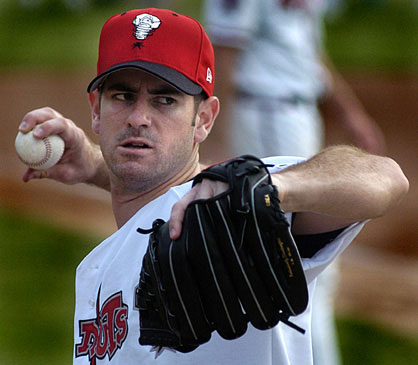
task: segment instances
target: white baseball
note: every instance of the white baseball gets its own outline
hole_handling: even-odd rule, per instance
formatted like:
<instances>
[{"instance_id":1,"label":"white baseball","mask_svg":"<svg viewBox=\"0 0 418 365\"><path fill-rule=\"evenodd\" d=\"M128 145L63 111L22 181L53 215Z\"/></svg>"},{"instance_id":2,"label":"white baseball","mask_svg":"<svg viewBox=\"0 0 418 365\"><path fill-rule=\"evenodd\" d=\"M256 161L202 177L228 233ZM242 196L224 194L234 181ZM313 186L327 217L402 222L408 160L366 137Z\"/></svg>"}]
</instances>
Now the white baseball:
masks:
<instances>
[{"instance_id":1,"label":"white baseball","mask_svg":"<svg viewBox=\"0 0 418 365\"><path fill-rule=\"evenodd\" d=\"M22 162L31 168L39 170L45 170L55 165L62 157L64 150L64 141L59 135L51 135L42 139L38 139L33 136L32 131L24 134L20 132L18 132L15 142L15 148L18 155Z\"/></svg>"}]
</instances>

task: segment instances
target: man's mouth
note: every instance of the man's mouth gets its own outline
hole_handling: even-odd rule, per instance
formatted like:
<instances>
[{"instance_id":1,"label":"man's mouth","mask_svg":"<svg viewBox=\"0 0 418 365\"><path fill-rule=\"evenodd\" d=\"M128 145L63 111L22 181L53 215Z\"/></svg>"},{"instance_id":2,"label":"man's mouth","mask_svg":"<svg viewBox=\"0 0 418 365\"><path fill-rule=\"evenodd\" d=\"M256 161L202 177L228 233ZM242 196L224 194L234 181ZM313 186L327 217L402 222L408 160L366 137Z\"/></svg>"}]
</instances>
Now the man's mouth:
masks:
<instances>
[{"instance_id":1,"label":"man's mouth","mask_svg":"<svg viewBox=\"0 0 418 365\"><path fill-rule=\"evenodd\" d=\"M126 148L135 149L150 148L150 146L144 143L136 143L128 142L130 143L123 144L122 147Z\"/></svg>"},{"instance_id":2,"label":"man's mouth","mask_svg":"<svg viewBox=\"0 0 418 365\"><path fill-rule=\"evenodd\" d=\"M124 138L126 139L122 140L120 145L122 148L131 149L131 150L135 149L139 150L140 149L148 149L152 148L152 145L147 139L143 138Z\"/></svg>"}]
</instances>

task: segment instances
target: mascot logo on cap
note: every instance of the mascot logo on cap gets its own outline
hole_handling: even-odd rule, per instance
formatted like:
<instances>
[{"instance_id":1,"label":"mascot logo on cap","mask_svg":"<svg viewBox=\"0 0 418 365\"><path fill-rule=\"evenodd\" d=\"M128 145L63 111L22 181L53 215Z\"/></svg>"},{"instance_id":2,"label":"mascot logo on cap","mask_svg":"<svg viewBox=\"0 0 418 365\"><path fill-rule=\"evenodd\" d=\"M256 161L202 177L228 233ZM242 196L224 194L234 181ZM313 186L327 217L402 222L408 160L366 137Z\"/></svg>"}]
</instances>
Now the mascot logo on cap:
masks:
<instances>
[{"instance_id":1,"label":"mascot logo on cap","mask_svg":"<svg viewBox=\"0 0 418 365\"><path fill-rule=\"evenodd\" d=\"M135 26L135 30L134 34L136 39L140 40L144 40L161 25L161 20L157 17L146 13L137 16L133 21L133 25Z\"/></svg>"}]
</instances>

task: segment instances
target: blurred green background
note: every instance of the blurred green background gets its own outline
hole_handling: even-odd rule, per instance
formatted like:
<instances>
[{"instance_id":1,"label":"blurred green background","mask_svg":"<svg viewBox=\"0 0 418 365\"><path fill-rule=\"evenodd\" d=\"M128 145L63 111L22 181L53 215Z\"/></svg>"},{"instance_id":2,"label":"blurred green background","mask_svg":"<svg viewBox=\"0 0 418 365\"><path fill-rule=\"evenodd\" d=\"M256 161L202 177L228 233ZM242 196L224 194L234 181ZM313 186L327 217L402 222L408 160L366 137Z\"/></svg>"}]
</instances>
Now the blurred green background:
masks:
<instances>
[{"instance_id":1,"label":"blurred green background","mask_svg":"<svg viewBox=\"0 0 418 365\"><path fill-rule=\"evenodd\" d=\"M6 210L0 208L0 364L71 364L74 299L74 270L80 261L104 237L87 235L83 232L74 232ZM21 70L37 72L87 72L94 73L99 32L104 21L113 14L131 8L150 6L169 7L200 19L200 1L192 0L153 1L69 0L23 0L19 1L3 0L0 4L0 75ZM352 0L342 2L328 18L326 26L326 42L329 55L340 70L357 70L393 74L416 74L418 70L418 2L413 0ZM352 318L337 318L337 322L344 364L415 364L418 358L418 344L416 339L403 337L377 325Z\"/></svg>"},{"instance_id":2,"label":"blurred green background","mask_svg":"<svg viewBox=\"0 0 418 365\"><path fill-rule=\"evenodd\" d=\"M135 0L114 1L109 0L3 0L0 4L0 68L7 69L24 67L38 70L89 69L95 65L99 33L104 20L116 13L130 8L154 6L168 7L200 19L200 8L201 0ZM340 69L363 69L387 72L415 72L418 68L418 2L414 0L333 0L338 4L328 17L326 26L327 48L332 59Z\"/></svg>"}]
</instances>

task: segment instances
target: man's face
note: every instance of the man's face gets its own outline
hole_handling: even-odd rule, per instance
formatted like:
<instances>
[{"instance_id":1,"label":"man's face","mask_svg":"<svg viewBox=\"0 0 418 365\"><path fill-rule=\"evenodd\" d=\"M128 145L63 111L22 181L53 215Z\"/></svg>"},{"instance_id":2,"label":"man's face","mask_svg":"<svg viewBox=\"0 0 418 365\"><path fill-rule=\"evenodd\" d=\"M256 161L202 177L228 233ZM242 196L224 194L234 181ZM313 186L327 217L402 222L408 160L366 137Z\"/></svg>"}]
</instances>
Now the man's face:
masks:
<instances>
[{"instance_id":1,"label":"man's face","mask_svg":"<svg viewBox=\"0 0 418 365\"><path fill-rule=\"evenodd\" d=\"M112 181L119 187L126 191L137 192L149 190L175 176L190 160L194 146L194 125L195 111L194 98L181 92L165 82L145 72L134 69L125 69L111 74L104 83L98 113L98 118L93 123L93 128L99 135L99 139L104 158L112 173Z\"/></svg>"}]
</instances>

